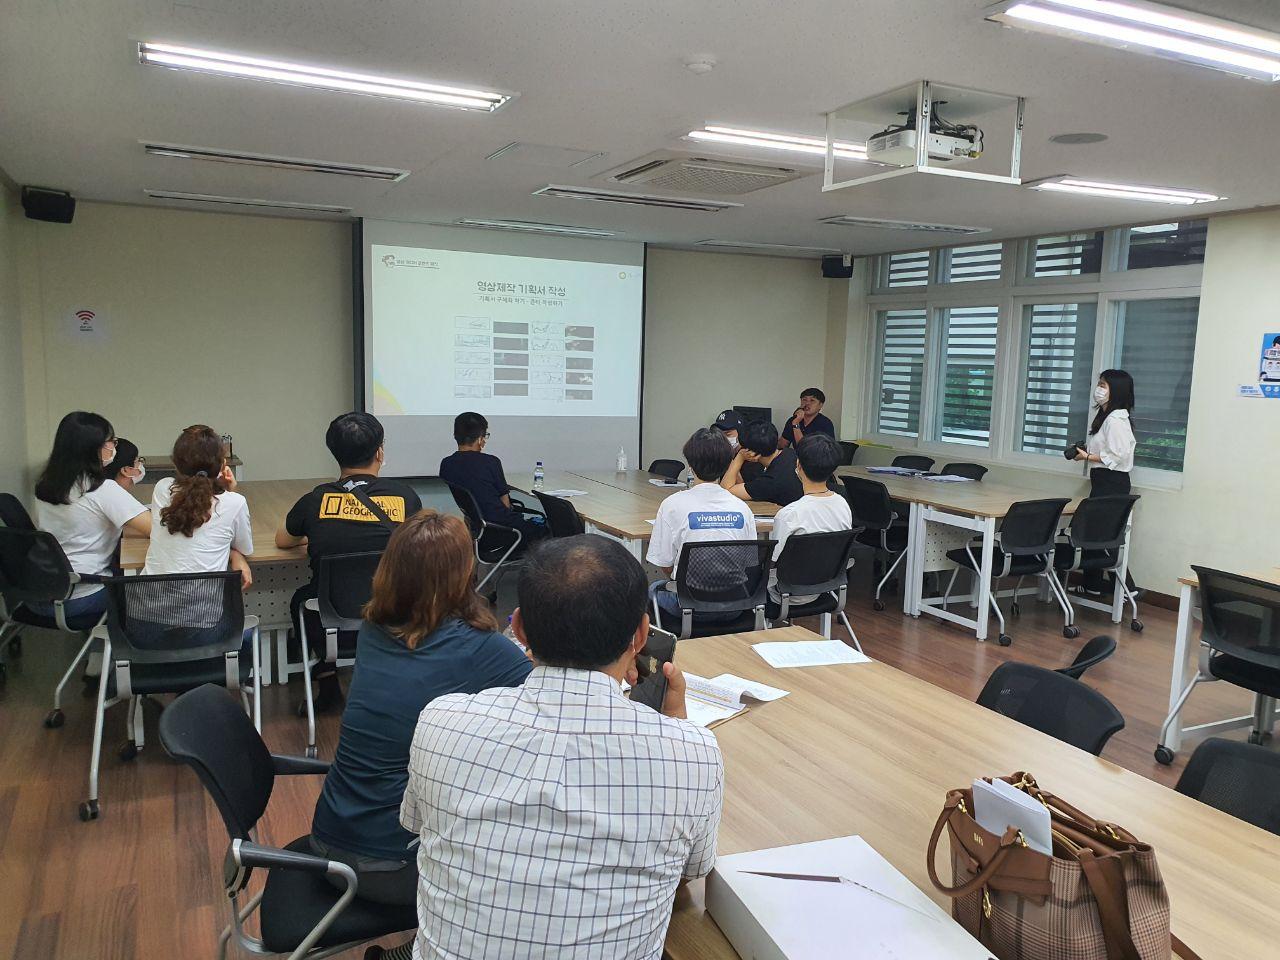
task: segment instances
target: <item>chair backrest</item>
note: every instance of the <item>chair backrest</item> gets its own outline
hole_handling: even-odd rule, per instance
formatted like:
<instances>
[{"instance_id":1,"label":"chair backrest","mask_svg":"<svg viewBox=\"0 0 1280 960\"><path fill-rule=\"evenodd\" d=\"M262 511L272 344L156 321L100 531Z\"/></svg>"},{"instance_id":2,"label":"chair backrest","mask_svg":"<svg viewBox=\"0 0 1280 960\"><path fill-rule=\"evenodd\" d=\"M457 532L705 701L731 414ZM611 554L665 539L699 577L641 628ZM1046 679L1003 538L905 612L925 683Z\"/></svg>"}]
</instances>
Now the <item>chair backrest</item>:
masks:
<instances>
[{"instance_id":1,"label":"chair backrest","mask_svg":"<svg viewBox=\"0 0 1280 960\"><path fill-rule=\"evenodd\" d=\"M1106 635L1099 635L1086 642L1070 665L1066 667L1058 668L1056 672L1078 680L1090 668L1107 659L1114 654L1117 646L1116 641L1113 637Z\"/></svg>"},{"instance_id":2,"label":"chair backrest","mask_svg":"<svg viewBox=\"0 0 1280 960\"><path fill-rule=\"evenodd\" d=\"M1258 666L1280 671L1280 586L1234 574L1192 565L1198 579L1203 615L1202 640L1214 649Z\"/></svg>"},{"instance_id":3,"label":"chair backrest","mask_svg":"<svg viewBox=\"0 0 1280 960\"><path fill-rule=\"evenodd\" d=\"M1089 497L1081 501L1071 519L1068 533L1072 546L1081 549L1117 549L1123 544L1129 518L1139 495L1107 495Z\"/></svg>"},{"instance_id":4,"label":"chair backrest","mask_svg":"<svg viewBox=\"0 0 1280 960\"><path fill-rule=\"evenodd\" d=\"M1066 497L1040 500L1020 501L1011 505L1001 524L999 536L1001 551L1012 556L1043 555L1053 554L1062 513L1070 501Z\"/></svg>"},{"instance_id":5,"label":"chair backrest","mask_svg":"<svg viewBox=\"0 0 1280 960\"><path fill-rule=\"evenodd\" d=\"M981 464L965 462L947 463L939 472L942 475L964 477L976 481L981 481L989 469Z\"/></svg>"},{"instance_id":6,"label":"chair backrest","mask_svg":"<svg viewBox=\"0 0 1280 960\"><path fill-rule=\"evenodd\" d=\"M47 602L66 599L71 593L77 580L61 547L54 535L44 531L20 529L0 526L0 593L10 607L22 602Z\"/></svg>"},{"instance_id":7,"label":"chair backrest","mask_svg":"<svg viewBox=\"0 0 1280 960\"><path fill-rule=\"evenodd\" d=\"M462 513L472 534L473 539L479 536L483 527L483 518L478 503L470 490L457 484L445 481L451 493L456 504Z\"/></svg>"},{"instance_id":8,"label":"chair backrest","mask_svg":"<svg viewBox=\"0 0 1280 960\"><path fill-rule=\"evenodd\" d=\"M852 464L857 450L860 446L856 443L851 441L837 440L841 453L839 464L846 466Z\"/></svg>"},{"instance_id":9,"label":"chair backrest","mask_svg":"<svg viewBox=\"0 0 1280 960\"><path fill-rule=\"evenodd\" d=\"M1280 754L1263 746L1212 738L1204 741L1196 748L1176 786L1177 791L1270 832L1280 835Z\"/></svg>"},{"instance_id":10,"label":"chair backrest","mask_svg":"<svg viewBox=\"0 0 1280 960\"><path fill-rule=\"evenodd\" d=\"M210 658L241 649L244 624L243 598L240 574L236 571L206 573L117 577L106 582L108 634L112 642L112 658L143 663L173 663Z\"/></svg>"},{"instance_id":11,"label":"chair backrest","mask_svg":"<svg viewBox=\"0 0 1280 960\"><path fill-rule=\"evenodd\" d=\"M894 458L891 465L897 467L916 470L927 471L931 469L935 461L933 458L920 455L901 455Z\"/></svg>"},{"instance_id":12,"label":"chair backrest","mask_svg":"<svg viewBox=\"0 0 1280 960\"><path fill-rule=\"evenodd\" d=\"M274 783L274 765L269 751L238 701L226 689L207 683L182 695L165 708L159 722L160 741L168 754L192 768L215 803L231 838L245 840L268 806Z\"/></svg>"},{"instance_id":13,"label":"chair backrest","mask_svg":"<svg viewBox=\"0 0 1280 960\"><path fill-rule=\"evenodd\" d=\"M585 533L584 523L570 500L535 491L535 495L543 508L550 534L554 538L574 536ZM671 463L678 463L675 461L665 461Z\"/></svg>"},{"instance_id":14,"label":"chair backrest","mask_svg":"<svg viewBox=\"0 0 1280 960\"><path fill-rule=\"evenodd\" d=\"M887 488L883 483L866 478L853 476L845 476L841 478L851 510L853 527L868 530L885 530L892 524L893 512L891 501Z\"/></svg>"},{"instance_id":15,"label":"chair backrest","mask_svg":"<svg viewBox=\"0 0 1280 960\"><path fill-rule=\"evenodd\" d=\"M0 522L7 528L22 530L35 530L36 526L22 502L15 496L9 493L0 493Z\"/></svg>"},{"instance_id":16,"label":"chair backrest","mask_svg":"<svg viewBox=\"0 0 1280 960\"><path fill-rule=\"evenodd\" d=\"M781 553L775 562L777 589L780 594L808 595L826 593L847 584L849 561L853 551L858 545L856 530L794 534L788 537Z\"/></svg>"},{"instance_id":17,"label":"chair backrest","mask_svg":"<svg viewBox=\"0 0 1280 960\"><path fill-rule=\"evenodd\" d=\"M675 459L656 459L649 465L648 472L673 480L679 479L685 466L683 462Z\"/></svg>"},{"instance_id":18,"label":"chair backrest","mask_svg":"<svg viewBox=\"0 0 1280 960\"><path fill-rule=\"evenodd\" d=\"M674 574L677 596L682 608L704 613L745 611L766 604L769 563L774 545L770 540L725 540L721 541L691 541L683 543Z\"/></svg>"},{"instance_id":19,"label":"chair backrest","mask_svg":"<svg viewBox=\"0 0 1280 960\"><path fill-rule=\"evenodd\" d=\"M382 556L381 550L321 557L318 564L317 597L321 622L325 628L346 631L358 630L363 620L363 607L372 597L372 581Z\"/></svg>"},{"instance_id":20,"label":"chair backrest","mask_svg":"<svg viewBox=\"0 0 1280 960\"><path fill-rule=\"evenodd\" d=\"M1126 725L1123 716L1106 697L1079 681L1052 670L1019 662L1006 662L994 670L977 700L979 704L1095 755L1100 755L1107 741Z\"/></svg>"}]
</instances>

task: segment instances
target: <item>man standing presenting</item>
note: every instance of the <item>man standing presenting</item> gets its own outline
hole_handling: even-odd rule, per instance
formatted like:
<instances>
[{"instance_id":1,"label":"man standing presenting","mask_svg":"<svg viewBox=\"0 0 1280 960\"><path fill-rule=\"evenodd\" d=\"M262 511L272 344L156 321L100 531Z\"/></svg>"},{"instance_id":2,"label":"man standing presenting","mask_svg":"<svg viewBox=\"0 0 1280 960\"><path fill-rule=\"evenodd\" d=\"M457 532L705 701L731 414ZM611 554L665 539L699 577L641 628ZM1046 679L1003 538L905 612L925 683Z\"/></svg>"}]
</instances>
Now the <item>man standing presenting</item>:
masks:
<instances>
[{"instance_id":1,"label":"man standing presenting","mask_svg":"<svg viewBox=\"0 0 1280 960\"><path fill-rule=\"evenodd\" d=\"M796 446L805 436L820 433L836 438L836 432L833 422L820 412L826 400L824 392L819 387L808 387L800 394L800 406L791 420L787 422L778 440L778 448L782 449L788 446Z\"/></svg>"}]
</instances>

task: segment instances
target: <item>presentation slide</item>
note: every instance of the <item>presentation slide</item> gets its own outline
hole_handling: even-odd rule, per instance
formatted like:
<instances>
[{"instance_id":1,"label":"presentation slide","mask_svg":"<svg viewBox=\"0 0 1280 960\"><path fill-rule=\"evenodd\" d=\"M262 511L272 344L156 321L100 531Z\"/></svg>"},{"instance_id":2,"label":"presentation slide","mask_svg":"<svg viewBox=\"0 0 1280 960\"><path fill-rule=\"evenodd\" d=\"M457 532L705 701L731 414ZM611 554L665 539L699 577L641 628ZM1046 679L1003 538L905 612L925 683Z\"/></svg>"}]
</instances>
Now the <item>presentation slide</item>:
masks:
<instances>
[{"instance_id":1,"label":"presentation slide","mask_svg":"<svg viewBox=\"0 0 1280 960\"><path fill-rule=\"evenodd\" d=\"M637 266L374 244L371 248L372 288L372 402L375 415L431 415L475 406L489 415L536 417L630 417L638 414L643 270Z\"/></svg>"}]
</instances>

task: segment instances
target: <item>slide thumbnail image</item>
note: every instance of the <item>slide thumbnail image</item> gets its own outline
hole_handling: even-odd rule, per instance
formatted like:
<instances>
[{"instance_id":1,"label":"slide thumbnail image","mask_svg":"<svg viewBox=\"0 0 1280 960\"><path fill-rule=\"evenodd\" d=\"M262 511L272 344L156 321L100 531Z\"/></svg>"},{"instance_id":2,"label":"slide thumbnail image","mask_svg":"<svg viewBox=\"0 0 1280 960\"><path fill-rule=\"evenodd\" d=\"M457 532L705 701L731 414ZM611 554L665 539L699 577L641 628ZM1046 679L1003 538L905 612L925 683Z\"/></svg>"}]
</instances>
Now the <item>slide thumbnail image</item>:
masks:
<instances>
[{"instance_id":1,"label":"slide thumbnail image","mask_svg":"<svg viewBox=\"0 0 1280 960\"><path fill-rule=\"evenodd\" d=\"M546 321L498 321L488 317L456 316L454 320L454 396L473 398L529 396L538 399L569 401L591 400L593 396L594 374L595 326L567 325Z\"/></svg>"}]
</instances>

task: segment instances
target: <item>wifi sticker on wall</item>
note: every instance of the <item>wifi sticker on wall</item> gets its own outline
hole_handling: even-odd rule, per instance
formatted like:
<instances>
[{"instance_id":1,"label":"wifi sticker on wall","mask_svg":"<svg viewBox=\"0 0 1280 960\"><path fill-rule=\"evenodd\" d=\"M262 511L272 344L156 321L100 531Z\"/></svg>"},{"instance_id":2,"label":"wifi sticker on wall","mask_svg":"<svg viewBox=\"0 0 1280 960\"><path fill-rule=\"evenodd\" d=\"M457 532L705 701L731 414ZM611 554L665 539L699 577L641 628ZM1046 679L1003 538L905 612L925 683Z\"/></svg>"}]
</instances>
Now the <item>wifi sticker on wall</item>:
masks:
<instances>
[{"instance_id":1,"label":"wifi sticker on wall","mask_svg":"<svg viewBox=\"0 0 1280 960\"><path fill-rule=\"evenodd\" d=\"M101 312L87 308L80 308L71 312L67 319L67 329L73 339L78 340L90 339L97 340L102 339L104 331L104 318Z\"/></svg>"}]
</instances>

